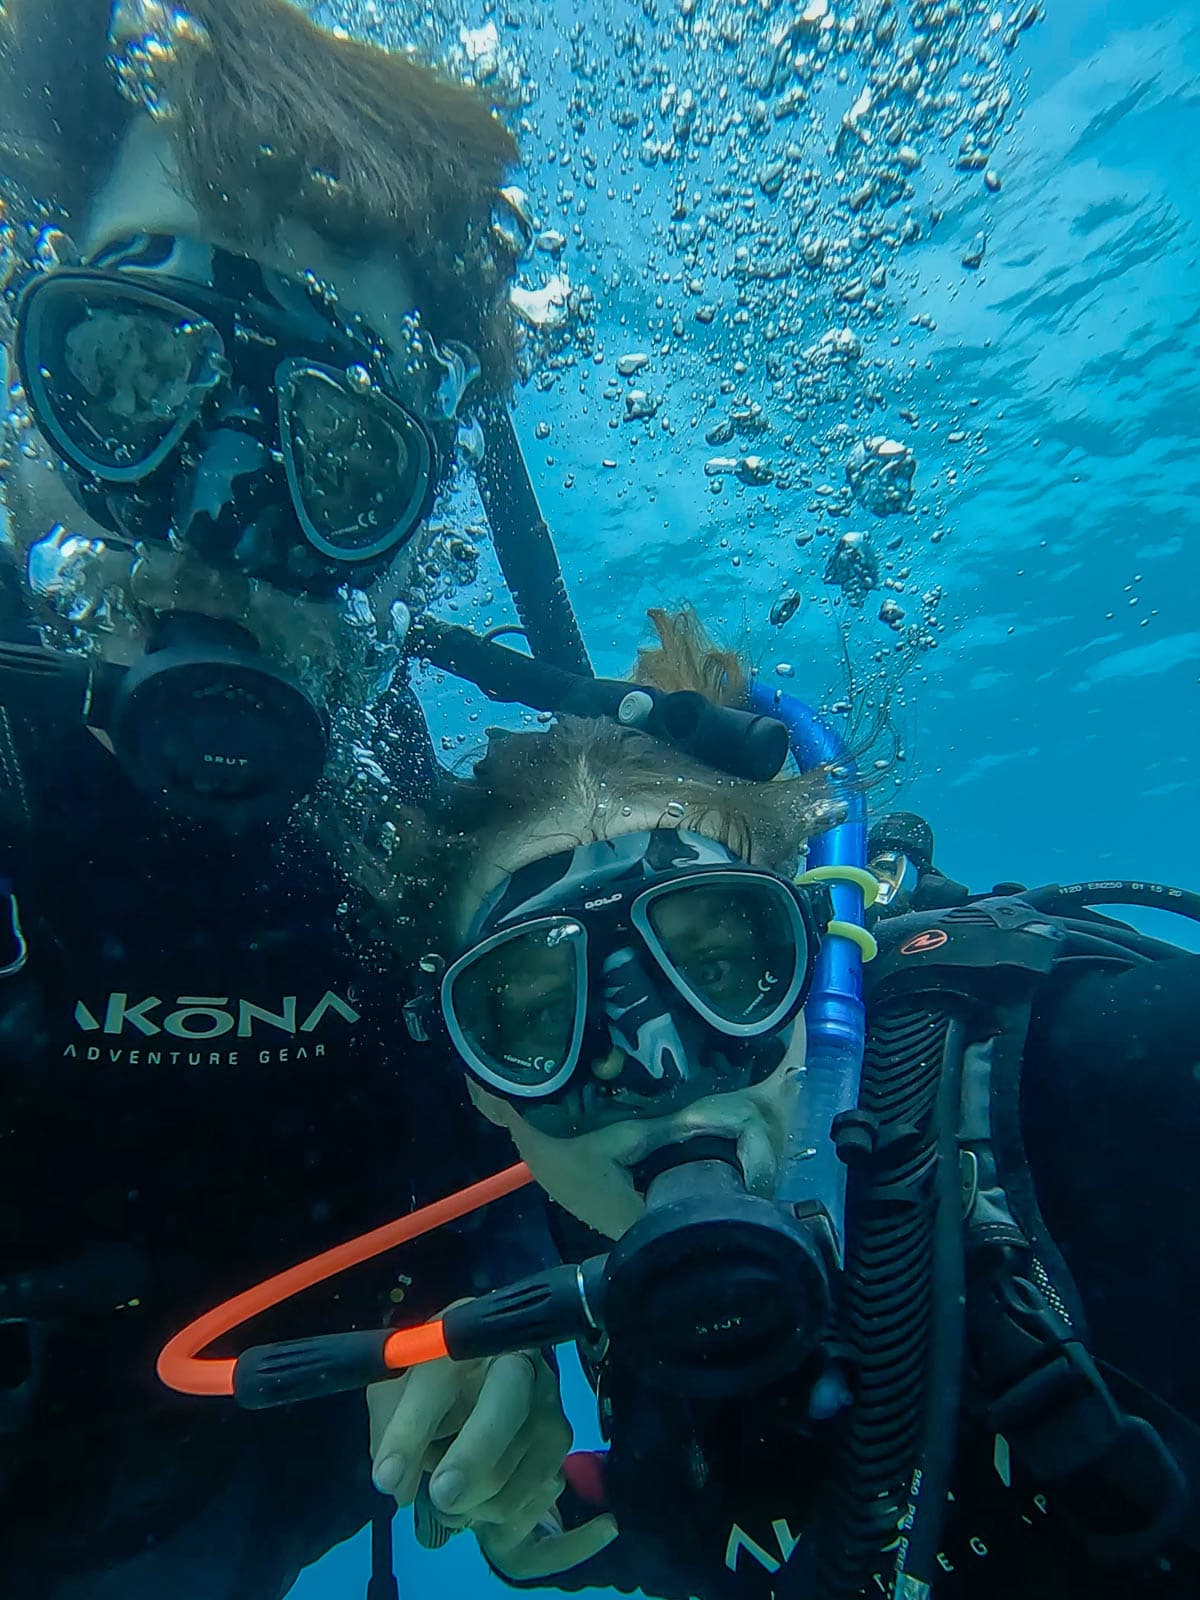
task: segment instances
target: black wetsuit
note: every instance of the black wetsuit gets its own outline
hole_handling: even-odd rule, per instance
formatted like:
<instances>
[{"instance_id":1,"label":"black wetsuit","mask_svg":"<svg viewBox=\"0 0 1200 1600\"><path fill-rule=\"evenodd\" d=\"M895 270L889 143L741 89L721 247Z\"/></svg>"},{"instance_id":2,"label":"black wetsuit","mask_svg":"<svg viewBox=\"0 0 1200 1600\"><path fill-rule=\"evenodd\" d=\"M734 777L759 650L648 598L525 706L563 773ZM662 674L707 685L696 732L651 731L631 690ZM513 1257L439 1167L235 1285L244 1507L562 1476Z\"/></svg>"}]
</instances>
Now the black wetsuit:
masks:
<instances>
[{"instance_id":1,"label":"black wetsuit","mask_svg":"<svg viewBox=\"0 0 1200 1600\"><path fill-rule=\"evenodd\" d=\"M31 1321L0 1328L0 1583L6 1600L275 1600L303 1566L361 1526L379 1500L370 1487L366 1411L360 1395L249 1415L225 1399L183 1399L158 1384L154 1360L164 1340L202 1310L296 1261L509 1163L511 1154L458 1098L456 1078L409 1044L402 1020L403 977L384 947L358 936L346 886L296 826L234 840L171 821L133 789L93 736L82 732L42 738L22 777L0 762L7 789L23 781L34 824L24 831L10 819L3 871L13 878L29 955L24 971L0 979L0 1290L0 1323L19 1295ZM514 1207L502 1207L352 1274L255 1324L240 1340L423 1318L451 1299L543 1264ZM0 967L14 954L4 901Z\"/></svg>"},{"instance_id":2,"label":"black wetsuit","mask_svg":"<svg viewBox=\"0 0 1200 1600\"><path fill-rule=\"evenodd\" d=\"M1067 1261L1089 1314L1092 1351L1189 1416L1200 1420L1200 1091L1200 955L1056 982L1035 1013L1022 1070L1022 1112L1027 1155L1045 1220ZM800 1399L785 1387L744 1402L695 1404L665 1398L610 1363L600 1384L613 1416L611 1453L570 1462L564 1509L572 1524L608 1505L622 1530L619 1539L594 1561L554 1579L560 1589L613 1587L676 1600L798 1600L805 1594L806 1504L827 1458L798 1432L794 1410ZM966 1421L942 1541L936 1600L1156 1600L1200 1595L1200 1562L1181 1550L1166 1568L1108 1571L1090 1564L1056 1519L1054 1497L1023 1477L1017 1463L997 1461L994 1435ZM593 1242L563 1238L569 1252L597 1249Z\"/></svg>"}]
</instances>

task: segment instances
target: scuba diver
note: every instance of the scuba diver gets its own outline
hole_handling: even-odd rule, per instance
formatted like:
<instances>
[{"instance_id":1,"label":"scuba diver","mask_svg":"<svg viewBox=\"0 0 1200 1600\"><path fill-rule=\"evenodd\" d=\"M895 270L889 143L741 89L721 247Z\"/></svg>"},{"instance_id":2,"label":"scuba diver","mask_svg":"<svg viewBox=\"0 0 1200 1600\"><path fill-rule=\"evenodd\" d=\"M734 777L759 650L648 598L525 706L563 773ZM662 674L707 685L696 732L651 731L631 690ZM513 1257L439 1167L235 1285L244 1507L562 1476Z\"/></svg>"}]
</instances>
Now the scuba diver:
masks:
<instances>
[{"instance_id":1,"label":"scuba diver","mask_svg":"<svg viewBox=\"0 0 1200 1600\"><path fill-rule=\"evenodd\" d=\"M248 1352L225 1388L251 1406L400 1371L371 1391L375 1480L405 1504L415 1499L427 1544L470 1526L494 1569L518 1584L544 1579L574 1533L598 1551L553 1579L559 1589L613 1588L665 1597L928 1597L1194 1596L1200 1579L1197 1177L1200 957L1141 935L1088 905L1135 900L1198 915L1198 897L1146 884L1097 883L991 896L877 923L878 947L860 923L875 880L864 872L866 821L844 751L816 764L812 715L706 647L693 618L653 614L662 646L640 656L640 684L684 683L785 721L802 774L768 783L680 756L625 719L563 717L549 729L493 737L473 776L442 794L414 880L425 884L410 1031L452 1044L482 1116L505 1130L552 1205L564 1267L447 1311L438 1327L338 1348L321 1339ZM531 1409L549 1377L540 1347L573 1336L596 1390L608 1450L560 1459L562 1433L537 1427ZM839 974L864 960L866 1023L859 1081L841 1079L855 996ZM489 1384L490 1361L523 1348L527 1363Z\"/></svg>"},{"instance_id":2,"label":"scuba diver","mask_svg":"<svg viewBox=\"0 0 1200 1600\"><path fill-rule=\"evenodd\" d=\"M8 1591L26 1600L271 1596L372 1510L357 1390L371 1385L374 1479L432 1545L467 1525L508 1581L679 1595L942 1596L1195 1594L1196 1448L1195 959L1088 909L1126 896L1194 913L1194 898L1150 885L1079 885L885 917L870 936L865 807L845 751L804 706L766 688L676 620L630 682L593 679L504 417L513 208L497 228L492 209L513 147L479 101L403 59L320 33L281 0L154 5L9 1L4 14L3 151L63 197L82 250L43 234L34 278L12 295L18 433L5 480L12 620L0 663L5 805L3 1259L0 1263L0 1486ZM432 499L451 456L473 350L489 445L480 484L503 567L514 529L530 535L526 560L505 566L533 657L420 618L402 647L504 699L558 715L557 727L496 740L473 780L438 793L427 741L395 669ZM379 897L422 931L408 1031L459 1053L458 1081L400 1040L394 954L352 932L353 891L295 819L331 765L332 715L368 709L394 750L396 797L429 812L428 889ZM550 1349L574 1337L595 1380L610 1450L570 1458ZM355 1330L285 1341L281 1303L402 1241L405 1252L304 1313ZM561 1265L520 1279L538 1234L520 1213L466 1220L534 1180L553 1200ZM489 1123L511 1134L527 1163L435 1202L493 1159ZM395 1597L387 1520L375 1517L373 1600ZM405 859L416 825L363 881L374 895ZM775 783L790 744L800 776ZM390 1226L397 1191L417 1209Z\"/></svg>"},{"instance_id":3,"label":"scuba diver","mask_svg":"<svg viewBox=\"0 0 1200 1600\"><path fill-rule=\"evenodd\" d=\"M500 402L513 375L511 208L499 192L516 147L483 98L410 59L321 31L284 0L191 0L185 9L85 0L11 0L0 19L4 169L56 203L76 237L43 229L28 280L8 286L7 425L0 664L0 1071L0 1509L5 1594L16 1600L269 1599L286 1592L300 1569L365 1523L378 1501L364 1463L365 1414L357 1398L254 1417L173 1397L153 1376L156 1348L219 1285L233 1287L391 1213L397 1190L416 1198L487 1161L487 1145L441 1088L409 1075L388 952L354 928L353 887L314 843L297 802L338 782L334 723L370 715L398 797L422 798L436 766L415 700L401 681L405 609L429 562L430 510L454 467L462 398ZM337 1315L423 1314L545 1259L517 1210L494 1238L470 1226L357 1283Z\"/></svg>"},{"instance_id":4,"label":"scuba diver","mask_svg":"<svg viewBox=\"0 0 1200 1600\"><path fill-rule=\"evenodd\" d=\"M471 778L439 788L384 908L414 969L408 1032L459 1057L473 1103L515 1142L521 1163L302 1263L202 1314L159 1352L158 1374L178 1392L230 1397L252 1411L369 1387L375 1483L416 1515L418 1538L433 1548L470 1526L492 1567L514 1585L636 1590L665 1599L976 1600L1194 1596L1200 1583L1197 1148L1198 956L1138 933L1094 906L1148 905L1200 920L1200 896L1157 884L1106 881L986 894L863 926L881 883L868 869L865 800L854 757L830 724L708 644L694 614L654 614L660 642L627 682L587 678L423 619L421 650L492 696L556 713L548 729L493 735ZM434 1321L252 1344L238 1329L297 1294L533 1182L547 1194L562 1264L449 1307ZM573 1339L595 1388L607 1450L563 1456L567 1428L553 1406L555 1344ZM387 1582L391 1548L376 1544L374 1586Z\"/></svg>"}]
</instances>

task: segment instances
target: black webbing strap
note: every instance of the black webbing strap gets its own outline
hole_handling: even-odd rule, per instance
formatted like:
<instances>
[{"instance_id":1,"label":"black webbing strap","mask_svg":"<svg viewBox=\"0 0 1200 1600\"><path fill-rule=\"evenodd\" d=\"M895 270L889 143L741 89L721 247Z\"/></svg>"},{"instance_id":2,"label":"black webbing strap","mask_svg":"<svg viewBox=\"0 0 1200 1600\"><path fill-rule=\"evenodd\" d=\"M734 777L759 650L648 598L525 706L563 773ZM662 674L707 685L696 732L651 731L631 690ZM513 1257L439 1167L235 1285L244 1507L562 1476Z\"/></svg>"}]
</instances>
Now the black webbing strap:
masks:
<instances>
[{"instance_id":1,"label":"black webbing strap","mask_svg":"<svg viewBox=\"0 0 1200 1600\"><path fill-rule=\"evenodd\" d=\"M1013 1456L1040 1486L1059 1491L1055 1508L1092 1557L1107 1564L1140 1565L1162 1551L1179 1532L1191 1499L1183 1471L1149 1420L1122 1410L1091 1355L1039 1284L1031 1255L1015 1245L989 1247L987 1262L975 1261L968 1296L967 1317L975 1390L991 1428L1007 1441Z\"/></svg>"}]
</instances>

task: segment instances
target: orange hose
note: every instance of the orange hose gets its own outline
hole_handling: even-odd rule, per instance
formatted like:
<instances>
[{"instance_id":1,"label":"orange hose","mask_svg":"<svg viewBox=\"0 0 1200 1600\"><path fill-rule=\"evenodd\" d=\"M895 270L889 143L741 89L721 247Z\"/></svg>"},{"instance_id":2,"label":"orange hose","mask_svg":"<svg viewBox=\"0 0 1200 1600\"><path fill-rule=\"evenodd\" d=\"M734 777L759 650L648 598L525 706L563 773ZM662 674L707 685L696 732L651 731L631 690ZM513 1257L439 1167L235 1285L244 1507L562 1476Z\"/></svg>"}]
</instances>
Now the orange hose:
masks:
<instances>
[{"instance_id":1,"label":"orange hose","mask_svg":"<svg viewBox=\"0 0 1200 1600\"><path fill-rule=\"evenodd\" d=\"M233 1396L235 1358L199 1358L201 1350L261 1313L322 1282L403 1243L407 1243L530 1184L533 1175L522 1162L499 1173L298 1264L245 1291L195 1319L163 1347L157 1362L158 1376L165 1385L181 1393L208 1396ZM429 1360L446 1353L439 1322L424 1328L400 1330L388 1340L386 1350L397 1352L397 1361L388 1360L389 1366L415 1364L414 1358L401 1359L405 1336L424 1334L426 1340L413 1340L412 1349L429 1351L416 1359Z\"/></svg>"}]
</instances>

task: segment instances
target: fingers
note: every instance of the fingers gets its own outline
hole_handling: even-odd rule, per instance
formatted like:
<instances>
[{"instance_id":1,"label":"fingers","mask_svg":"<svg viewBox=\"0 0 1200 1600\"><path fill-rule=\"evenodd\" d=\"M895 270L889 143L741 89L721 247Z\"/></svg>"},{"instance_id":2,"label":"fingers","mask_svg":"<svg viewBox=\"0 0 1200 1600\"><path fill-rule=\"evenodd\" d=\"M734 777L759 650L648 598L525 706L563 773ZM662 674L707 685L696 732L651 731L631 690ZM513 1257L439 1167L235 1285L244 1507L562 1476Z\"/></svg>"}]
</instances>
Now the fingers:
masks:
<instances>
[{"instance_id":1,"label":"fingers","mask_svg":"<svg viewBox=\"0 0 1200 1600\"><path fill-rule=\"evenodd\" d=\"M543 1578L564 1572L593 1558L615 1540L619 1533L615 1519L609 1515L602 1515L568 1532L562 1532L556 1518L541 1521L527 1536L515 1543L506 1537L507 1530L480 1527L476 1532L479 1544L488 1560L505 1576L518 1581Z\"/></svg>"},{"instance_id":2,"label":"fingers","mask_svg":"<svg viewBox=\"0 0 1200 1600\"><path fill-rule=\"evenodd\" d=\"M373 1439L378 1431L378 1440L373 1453L373 1478L380 1492L393 1494L402 1507L412 1502L421 1478L427 1452L443 1430L472 1375L450 1361L437 1361L412 1370L399 1380L373 1386L368 1392ZM385 1424L382 1419L389 1403L395 1406Z\"/></svg>"},{"instance_id":3,"label":"fingers","mask_svg":"<svg viewBox=\"0 0 1200 1600\"><path fill-rule=\"evenodd\" d=\"M546 1438L544 1429L531 1428L535 1391L535 1358L515 1355L496 1359L489 1368L474 1407L441 1462L430 1484L431 1499L439 1511L472 1518L477 1510L511 1482L515 1470L537 1443L545 1455L551 1455L561 1441L552 1435ZM544 1464L539 1476L548 1478L560 1469L562 1454Z\"/></svg>"},{"instance_id":4,"label":"fingers","mask_svg":"<svg viewBox=\"0 0 1200 1600\"><path fill-rule=\"evenodd\" d=\"M562 1456L558 1449L548 1450L542 1440L518 1441L502 1459L496 1476L500 1481L494 1492L469 1506L462 1505L457 1515L445 1512L439 1513L449 1522L474 1528L491 1525L507 1528L525 1515L528 1519L520 1533L524 1537L540 1518L552 1512L563 1489Z\"/></svg>"}]
</instances>

